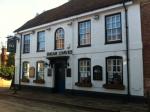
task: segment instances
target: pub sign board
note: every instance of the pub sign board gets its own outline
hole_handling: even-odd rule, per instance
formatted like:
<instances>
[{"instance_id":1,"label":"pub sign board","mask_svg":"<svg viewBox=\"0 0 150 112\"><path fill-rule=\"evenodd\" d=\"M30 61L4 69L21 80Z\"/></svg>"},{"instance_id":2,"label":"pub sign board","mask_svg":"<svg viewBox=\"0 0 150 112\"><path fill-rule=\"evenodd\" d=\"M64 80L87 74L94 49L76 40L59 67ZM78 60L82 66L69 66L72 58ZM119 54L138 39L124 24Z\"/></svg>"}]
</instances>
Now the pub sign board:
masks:
<instances>
[{"instance_id":1,"label":"pub sign board","mask_svg":"<svg viewBox=\"0 0 150 112\"><path fill-rule=\"evenodd\" d=\"M7 51L9 52L16 53L16 38L12 37L13 38L8 38L7 43Z\"/></svg>"}]
</instances>

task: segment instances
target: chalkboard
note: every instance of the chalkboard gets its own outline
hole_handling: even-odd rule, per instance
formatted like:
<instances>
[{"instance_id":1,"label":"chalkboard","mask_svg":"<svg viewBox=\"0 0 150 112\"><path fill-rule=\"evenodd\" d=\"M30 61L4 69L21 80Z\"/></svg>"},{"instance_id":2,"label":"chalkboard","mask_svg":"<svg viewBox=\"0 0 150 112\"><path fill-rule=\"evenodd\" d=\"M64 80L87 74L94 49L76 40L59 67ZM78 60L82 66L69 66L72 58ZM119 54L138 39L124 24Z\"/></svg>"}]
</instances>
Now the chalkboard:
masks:
<instances>
[{"instance_id":1,"label":"chalkboard","mask_svg":"<svg viewBox=\"0 0 150 112\"><path fill-rule=\"evenodd\" d=\"M102 71L102 67L98 65L97 65L93 67L93 80L102 80L103 77L101 76L103 76Z\"/></svg>"}]
</instances>

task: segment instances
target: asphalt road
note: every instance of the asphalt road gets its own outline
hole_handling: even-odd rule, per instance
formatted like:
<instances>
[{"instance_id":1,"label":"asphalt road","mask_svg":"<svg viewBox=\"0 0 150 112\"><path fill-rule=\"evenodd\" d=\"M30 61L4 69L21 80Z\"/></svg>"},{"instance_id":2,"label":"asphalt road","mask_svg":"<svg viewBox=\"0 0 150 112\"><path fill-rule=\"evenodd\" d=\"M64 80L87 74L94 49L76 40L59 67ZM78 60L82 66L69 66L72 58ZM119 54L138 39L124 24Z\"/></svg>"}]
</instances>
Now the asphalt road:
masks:
<instances>
[{"instance_id":1,"label":"asphalt road","mask_svg":"<svg viewBox=\"0 0 150 112\"><path fill-rule=\"evenodd\" d=\"M58 105L48 104L47 104L35 101L31 101L19 99L13 97L9 97L8 95L8 97L0 96L0 112L91 112L90 110L76 109L78 108L68 107Z\"/></svg>"}]
</instances>

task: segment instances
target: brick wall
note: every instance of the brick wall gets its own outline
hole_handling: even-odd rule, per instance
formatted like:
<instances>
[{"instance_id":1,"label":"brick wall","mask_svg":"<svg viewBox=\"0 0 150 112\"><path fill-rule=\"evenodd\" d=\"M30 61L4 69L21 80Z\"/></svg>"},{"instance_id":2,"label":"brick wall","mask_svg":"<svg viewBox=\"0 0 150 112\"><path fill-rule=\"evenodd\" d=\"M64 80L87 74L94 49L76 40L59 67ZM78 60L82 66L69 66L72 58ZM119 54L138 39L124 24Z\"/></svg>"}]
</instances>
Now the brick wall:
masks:
<instances>
[{"instance_id":1,"label":"brick wall","mask_svg":"<svg viewBox=\"0 0 150 112\"><path fill-rule=\"evenodd\" d=\"M141 6L141 12L142 26L142 30L143 46L143 53L144 69L144 79L145 93L148 91L150 92L150 2L144 2L146 3L142 3Z\"/></svg>"}]
</instances>

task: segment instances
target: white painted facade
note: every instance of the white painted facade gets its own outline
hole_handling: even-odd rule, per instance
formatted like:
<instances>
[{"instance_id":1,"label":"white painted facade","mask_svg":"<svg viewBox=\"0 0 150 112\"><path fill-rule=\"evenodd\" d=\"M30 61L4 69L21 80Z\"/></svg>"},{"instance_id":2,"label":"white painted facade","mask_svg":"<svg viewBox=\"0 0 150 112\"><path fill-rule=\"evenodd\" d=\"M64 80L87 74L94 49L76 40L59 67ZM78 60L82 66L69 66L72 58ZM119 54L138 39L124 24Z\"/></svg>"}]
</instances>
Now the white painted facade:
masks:
<instances>
[{"instance_id":1,"label":"white painted facade","mask_svg":"<svg viewBox=\"0 0 150 112\"><path fill-rule=\"evenodd\" d=\"M56 29L60 28L60 27L64 29L65 33L65 49L63 50L68 50L67 46L71 46L69 50L73 50L73 54L69 55L69 59L68 62L70 66L67 68L71 68L71 73L72 71L71 77L65 77L65 89L89 91L106 93L123 94L127 94L127 67L126 62L127 64L126 55L126 38L125 17L125 13L124 9L122 5L117 5L79 15L65 19L64 19L36 27L25 30L19 32L23 36L30 33L30 53L24 54L22 52L22 58L21 65L25 61L29 62L30 66L34 66L36 69L36 62L41 60L48 63L50 62L47 58L47 52L55 52L54 47L54 43L55 33ZM129 38L130 72L130 87L131 95L140 96L144 96L143 71L143 65L142 44L141 27L140 4L128 4L128 10ZM123 57L123 83L125 87L125 90L120 90L106 89L102 87L106 82L106 58L110 56L119 56ZM122 43L110 44L105 44L105 16L115 13L121 13L122 27ZM78 87L74 84L78 81L78 58L91 58L91 77L92 87ZM78 48L78 23L85 20L91 20L91 47L86 47ZM54 70L52 76L47 76L47 71L48 67L45 67L44 80L45 78L45 84L37 84L33 83L34 78L30 78L30 83L25 83L21 82L21 85L25 85L45 87L52 88L54 87L54 80L55 82L54 75L55 75ZM37 52L37 32L45 30L45 52ZM93 81L93 66L98 65L103 66L103 81ZM20 42L17 42L16 60L15 65L16 65L15 78L15 84L19 84L19 68L20 59L19 61L20 55ZM93 19L94 15L100 15L98 20ZM32 33L33 29L36 32Z\"/></svg>"}]
</instances>

